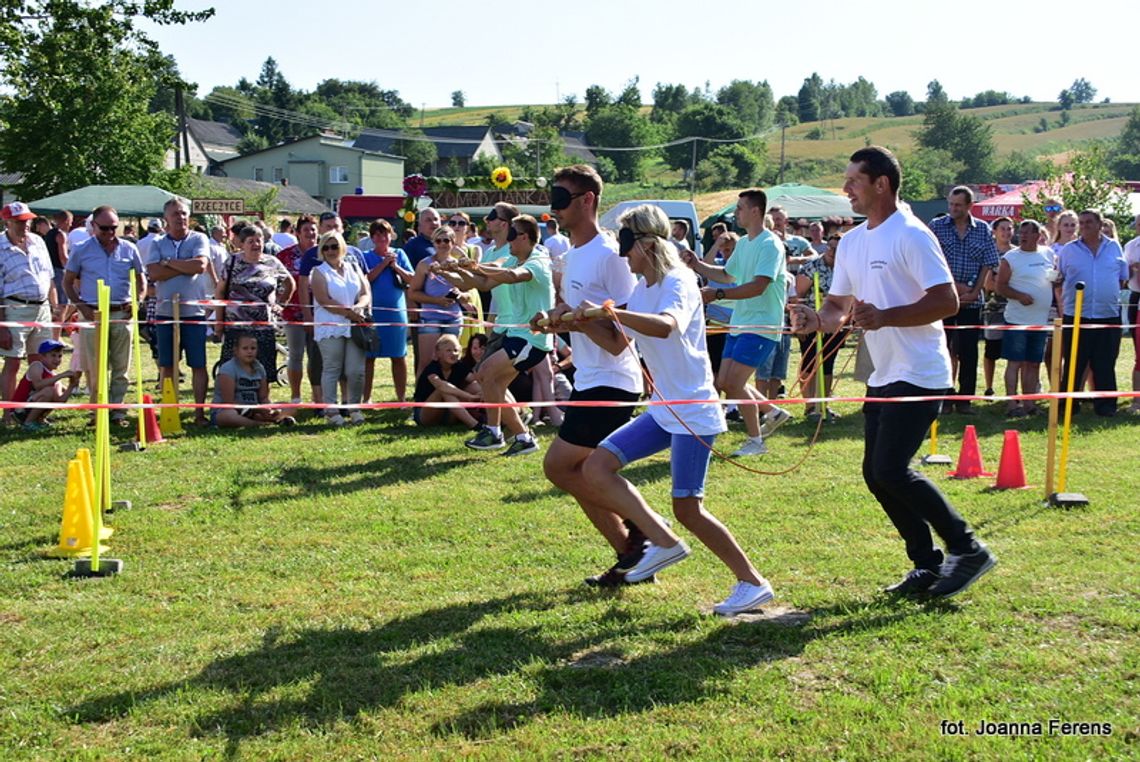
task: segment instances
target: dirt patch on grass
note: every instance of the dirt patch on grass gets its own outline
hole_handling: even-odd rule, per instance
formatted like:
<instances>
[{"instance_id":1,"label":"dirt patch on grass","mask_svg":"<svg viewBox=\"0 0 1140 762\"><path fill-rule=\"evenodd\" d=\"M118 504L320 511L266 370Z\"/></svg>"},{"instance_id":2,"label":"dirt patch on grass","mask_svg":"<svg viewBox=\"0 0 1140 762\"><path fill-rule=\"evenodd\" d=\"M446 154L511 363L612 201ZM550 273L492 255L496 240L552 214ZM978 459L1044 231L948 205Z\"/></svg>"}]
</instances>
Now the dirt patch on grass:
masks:
<instances>
[{"instance_id":1,"label":"dirt patch on grass","mask_svg":"<svg viewBox=\"0 0 1140 762\"><path fill-rule=\"evenodd\" d=\"M607 650L599 651L585 651L576 653L569 658L566 663L570 668L591 669L612 669L625 666L627 662L618 652Z\"/></svg>"},{"instance_id":2,"label":"dirt patch on grass","mask_svg":"<svg viewBox=\"0 0 1140 762\"><path fill-rule=\"evenodd\" d=\"M740 614L733 617L725 617L726 621L733 624L764 622L790 627L797 627L805 625L811 618L810 612L783 606L772 606ZM713 614L712 608L708 607L704 613Z\"/></svg>"}]
</instances>

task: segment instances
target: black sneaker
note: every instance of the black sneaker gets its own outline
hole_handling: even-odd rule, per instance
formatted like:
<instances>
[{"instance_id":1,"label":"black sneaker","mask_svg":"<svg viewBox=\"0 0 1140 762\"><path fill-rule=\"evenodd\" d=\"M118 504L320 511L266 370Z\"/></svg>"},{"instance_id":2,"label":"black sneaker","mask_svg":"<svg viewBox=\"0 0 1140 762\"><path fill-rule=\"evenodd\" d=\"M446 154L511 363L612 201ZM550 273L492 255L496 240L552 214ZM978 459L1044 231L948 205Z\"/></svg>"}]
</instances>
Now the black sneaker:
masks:
<instances>
[{"instance_id":1,"label":"black sneaker","mask_svg":"<svg viewBox=\"0 0 1140 762\"><path fill-rule=\"evenodd\" d=\"M629 584L641 584L625 582L625 570L632 568L641 560L649 541L637 526L628 520L623 520L628 532L626 542L622 552L618 554L617 562L603 573L586 578L585 582L588 586L601 587L614 587ZM654 582L656 577L652 577L642 582Z\"/></svg>"},{"instance_id":2,"label":"black sneaker","mask_svg":"<svg viewBox=\"0 0 1140 762\"><path fill-rule=\"evenodd\" d=\"M496 436L487 426L481 426L478 432L474 438L467 440L464 444L469 448L479 450L489 450L500 449L505 446L505 440L501 434Z\"/></svg>"},{"instance_id":3,"label":"black sneaker","mask_svg":"<svg viewBox=\"0 0 1140 762\"><path fill-rule=\"evenodd\" d=\"M911 570L901 581L885 588L883 592L893 595L906 596L924 595L939 579L939 573L933 570L916 568Z\"/></svg>"},{"instance_id":4,"label":"black sneaker","mask_svg":"<svg viewBox=\"0 0 1140 762\"><path fill-rule=\"evenodd\" d=\"M502 456L512 456L529 454L539 452L539 447L535 439L521 440L516 437L505 451Z\"/></svg>"},{"instance_id":5,"label":"black sneaker","mask_svg":"<svg viewBox=\"0 0 1140 762\"><path fill-rule=\"evenodd\" d=\"M965 555L949 555L940 570L940 579L929 588L929 594L936 597L949 598L965 590L984 574L996 565L997 560L984 544L978 543L979 549L973 553Z\"/></svg>"}]
</instances>

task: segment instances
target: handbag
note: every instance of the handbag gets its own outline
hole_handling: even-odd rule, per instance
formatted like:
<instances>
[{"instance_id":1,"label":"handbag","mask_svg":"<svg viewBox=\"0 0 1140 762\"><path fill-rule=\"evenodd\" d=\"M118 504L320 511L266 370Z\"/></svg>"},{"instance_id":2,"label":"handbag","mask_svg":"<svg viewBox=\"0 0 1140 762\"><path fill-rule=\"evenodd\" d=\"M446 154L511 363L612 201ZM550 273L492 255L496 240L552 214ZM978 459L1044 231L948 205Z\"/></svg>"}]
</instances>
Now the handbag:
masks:
<instances>
[{"instance_id":1,"label":"handbag","mask_svg":"<svg viewBox=\"0 0 1140 762\"><path fill-rule=\"evenodd\" d=\"M353 323L350 328L350 338L353 343L360 348L367 354L377 354L380 350L380 339L378 334L373 327L364 325L359 323Z\"/></svg>"}]
</instances>

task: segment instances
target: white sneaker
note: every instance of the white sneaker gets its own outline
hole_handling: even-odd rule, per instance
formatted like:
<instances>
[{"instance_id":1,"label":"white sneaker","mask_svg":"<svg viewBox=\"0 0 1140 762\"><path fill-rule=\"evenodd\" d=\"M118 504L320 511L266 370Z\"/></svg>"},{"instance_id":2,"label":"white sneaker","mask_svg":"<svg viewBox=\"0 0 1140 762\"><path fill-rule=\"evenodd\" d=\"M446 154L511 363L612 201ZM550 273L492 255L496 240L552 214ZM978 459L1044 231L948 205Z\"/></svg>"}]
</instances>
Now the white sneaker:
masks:
<instances>
[{"instance_id":1,"label":"white sneaker","mask_svg":"<svg viewBox=\"0 0 1140 762\"><path fill-rule=\"evenodd\" d=\"M625 581L631 583L639 582L676 563L680 562L690 555L691 551L684 541L679 540L676 545L666 548L649 543L637 564L625 573Z\"/></svg>"},{"instance_id":2,"label":"white sneaker","mask_svg":"<svg viewBox=\"0 0 1140 762\"><path fill-rule=\"evenodd\" d=\"M732 454L732 457L739 457L763 455L768 453L766 445L762 439L754 439L750 438L745 441L744 445Z\"/></svg>"},{"instance_id":3,"label":"white sneaker","mask_svg":"<svg viewBox=\"0 0 1140 762\"><path fill-rule=\"evenodd\" d=\"M349 420L354 425L359 425L365 423L365 417L362 411L356 410L351 413Z\"/></svg>"},{"instance_id":4,"label":"white sneaker","mask_svg":"<svg viewBox=\"0 0 1140 762\"><path fill-rule=\"evenodd\" d=\"M766 438L776 431L782 425L792 419L792 415L782 408L774 407L764 417L764 421L761 427L760 433L762 437Z\"/></svg>"},{"instance_id":5,"label":"white sneaker","mask_svg":"<svg viewBox=\"0 0 1140 762\"><path fill-rule=\"evenodd\" d=\"M345 419L339 414L335 414L327 417L329 424L334 427L344 427L346 423Z\"/></svg>"},{"instance_id":6,"label":"white sneaker","mask_svg":"<svg viewBox=\"0 0 1140 762\"><path fill-rule=\"evenodd\" d=\"M765 580L761 586L745 581L738 581L727 598L723 601L712 606L714 613L723 616L732 616L752 610L774 598L774 592L769 582Z\"/></svg>"}]
</instances>

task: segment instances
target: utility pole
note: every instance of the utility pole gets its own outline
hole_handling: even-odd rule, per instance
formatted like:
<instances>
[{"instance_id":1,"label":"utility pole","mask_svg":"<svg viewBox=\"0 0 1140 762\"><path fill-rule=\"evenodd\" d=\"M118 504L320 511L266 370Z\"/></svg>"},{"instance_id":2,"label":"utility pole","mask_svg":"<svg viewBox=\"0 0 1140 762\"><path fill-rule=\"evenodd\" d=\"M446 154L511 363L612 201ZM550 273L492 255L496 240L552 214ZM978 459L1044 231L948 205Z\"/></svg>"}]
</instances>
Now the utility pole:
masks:
<instances>
[{"instance_id":1,"label":"utility pole","mask_svg":"<svg viewBox=\"0 0 1140 762\"><path fill-rule=\"evenodd\" d=\"M421 130L424 126L424 111L427 103L421 102L420 126Z\"/></svg>"},{"instance_id":2,"label":"utility pole","mask_svg":"<svg viewBox=\"0 0 1140 762\"><path fill-rule=\"evenodd\" d=\"M175 168L180 169L182 165L182 156L184 152L185 164L190 165L190 154L188 136L188 128L182 86L180 82L175 88L176 110L178 115L178 119L181 145L176 144L175 159Z\"/></svg>"},{"instance_id":3,"label":"utility pole","mask_svg":"<svg viewBox=\"0 0 1140 762\"><path fill-rule=\"evenodd\" d=\"M785 151L786 120L781 120L781 147L780 156L779 179L779 184L783 185L784 181Z\"/></svg>"},{"instance_id":4,"label":"utility pole","mask_svg":"<svg viewBox=\"0 0 1140 762\"><path fill-rule=\"evenodd\" d=\"M692 154L690 174L690 202L695 198L695 172L697 152L697 142L698 138L695 135L692 139Z\"/></svg>"}]
</instances>

